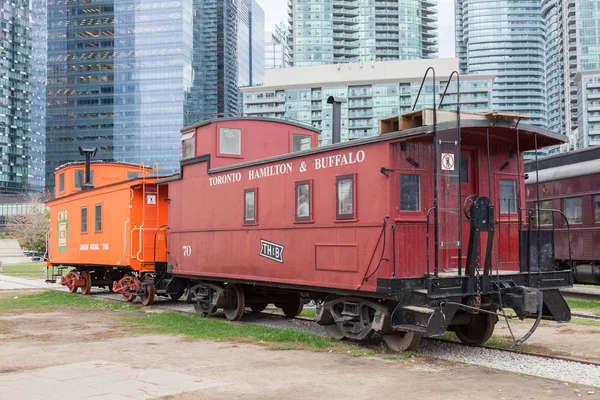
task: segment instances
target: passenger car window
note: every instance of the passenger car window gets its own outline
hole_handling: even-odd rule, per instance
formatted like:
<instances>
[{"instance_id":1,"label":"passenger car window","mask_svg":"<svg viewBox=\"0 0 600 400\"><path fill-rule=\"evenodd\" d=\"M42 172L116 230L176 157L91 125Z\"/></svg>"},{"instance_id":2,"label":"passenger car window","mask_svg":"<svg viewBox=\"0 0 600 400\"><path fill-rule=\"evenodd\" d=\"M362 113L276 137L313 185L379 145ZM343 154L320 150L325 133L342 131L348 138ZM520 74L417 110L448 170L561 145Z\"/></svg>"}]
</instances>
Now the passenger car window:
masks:
<instances>
[{"instance_id":1,"label":"passenger car window","mask_svg":"<svg viewBox=\"0 0 600 400\"><path fill-rule=\"evenodd\" d=\"M500 196L499 200L500 204L500 213L509 213L516 212L516 184L515 180L505 180L501 179L499 182L499 188Z\"/></svg>"},{"instance_id":2,"label":"passenger car window","mask_svg":"<svg viewBox=\"0 0 600 400\"><path fill-rule=\"evenodd\" d=\"M420 176L416 175L400 175L400 210L405 211L421 211L421 199L420 180Z\"/></svg>"},{"instance_id":3,"label":"passenger car window","mask_svg":"<svg viewBox=\"0 0 600 400\"><path fill-rule=\"evenodd\" d=\"M594 198L595 208L594 213L595 211L595 222L600 222L600 195L596 195Z\"/></svg>"},{"instance_id":4,"label":"passenger car window","mask_svg":"<svg viewBox=\"0 0 600 400\"><path fill-rule=\"evenodd\" d=\"M220 128L220 139L219 152L222 154L241 155L241 130L232 128Z\"/></svg>"},{"instance_id":5,"label":"passenger car window","mask_svg":"<svg viewBox=\"0 0 600 400\"><path fill-rule=\"evenodd\" d=\"M354 175L337 176L337 193L336 197L337 203L336 219L353 219L355 214L354 209Z\"/></svg>"},{"instance_id":6,"label":"passenger car window","mask_svg":"<svg viewBox=\"0 0 600 400\"><path fill-rule=\"evenodd\" d=\"M546 201L541 201L539 204L539 224L542 225L552 225L553 221L553 213L550 211L542 211L545 209L552 209L552 202L553 201L550 200Z\"/></svg>"},{"instance_id":7,"label":"passenger car window","mask_svg":"<svg viewBox=\"0 0 600 400\"><path fill-rule=\"evenodd\" d=\"M563 200L563 211L569 223L572 224L582 223L582 200L580 196L576 198L569 198Z\"/></svg>"}]
</instances>

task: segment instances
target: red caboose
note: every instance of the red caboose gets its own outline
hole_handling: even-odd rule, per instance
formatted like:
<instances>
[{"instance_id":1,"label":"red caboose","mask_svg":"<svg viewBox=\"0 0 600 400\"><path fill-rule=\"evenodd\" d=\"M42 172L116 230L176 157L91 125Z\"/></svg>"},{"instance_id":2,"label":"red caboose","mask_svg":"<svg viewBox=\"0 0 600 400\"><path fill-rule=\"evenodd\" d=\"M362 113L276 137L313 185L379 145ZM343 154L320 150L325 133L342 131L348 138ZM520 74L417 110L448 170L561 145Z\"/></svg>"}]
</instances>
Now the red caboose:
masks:
<instances>
[{"instance_id":1,"label":"red caboose","mask_svg":"<svg viewBox=\"0 0 600 400\"><path fill-rule=\"evenodd\" d=\"M262 119L221 120L183 129L183 157L180 175L158 182L169 186L169 264L156 267L190 283L198 311L209 314L222 307L228 319L240 319L246 306L258 312L271 302L282 308L287 316L297 315L308 297L320 303L316 319L335 336L363 339L378 331L393 348L412 348L422 335L437 336L450 328L466 343L477 344L484 342L492 335L498 309L511 306L520 316L537 315L568 322L571 313L557 289L571 284L570 271L554 271L553 266L533 264L523 246L524 194L522 152L563 142L561 136L539 128L517 124L519 118L504 114L462 114L462 128L456 124L456 113L425 110L381 121L381 135L314 149L317 134L309 128L288 124L288 135L268 134L271 127L285 122ZM295 146L310 139L310 149Z\"/></svg>"}]
</instances>

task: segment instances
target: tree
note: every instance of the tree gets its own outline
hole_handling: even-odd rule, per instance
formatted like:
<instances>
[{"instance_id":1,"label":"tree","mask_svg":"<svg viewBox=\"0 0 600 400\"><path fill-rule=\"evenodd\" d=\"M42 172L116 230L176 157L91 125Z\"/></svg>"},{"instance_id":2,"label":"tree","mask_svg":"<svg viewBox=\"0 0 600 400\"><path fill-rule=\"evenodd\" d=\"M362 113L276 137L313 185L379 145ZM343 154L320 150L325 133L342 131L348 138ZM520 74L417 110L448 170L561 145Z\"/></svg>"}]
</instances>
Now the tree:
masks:
<instances>
[{"instance_id":1,"label":"tree","mask_svg":"<svg viewBox=\"0 0 600 400\"><path fill-rule=\"evenodd\" d=\"M23 214L10 217L7 222L7 230L10 235L18 240L20 245L26 249L43 253L46 251L46 236L50 227L50 215L48 210L42 201L42 195L38 193L31 193L26 196L25 206Z\"/></svg>"}]
</instances>

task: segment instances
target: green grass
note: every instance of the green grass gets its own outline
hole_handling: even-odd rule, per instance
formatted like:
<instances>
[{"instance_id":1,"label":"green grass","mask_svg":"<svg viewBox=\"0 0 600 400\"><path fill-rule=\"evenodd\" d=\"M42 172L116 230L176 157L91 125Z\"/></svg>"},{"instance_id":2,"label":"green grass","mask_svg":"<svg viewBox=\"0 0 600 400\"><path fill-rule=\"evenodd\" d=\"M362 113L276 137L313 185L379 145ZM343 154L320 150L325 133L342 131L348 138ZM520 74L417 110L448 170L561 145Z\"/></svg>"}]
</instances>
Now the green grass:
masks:
<instances>
[{"instance_id":1,"label":"green grass","mask_svg":"<svg viewBox=\"0 0 600 400\"><path fill-rule=\"evenodd\" d=\"M567 303L571 309L588 310L592 311L596 313L600 313L600 302L596 301L581 300L571 299L565 299Z\"/></svg>"},{"instance_id":2,"label":"green grass","mask_svg":"<svg viewBox=\"0 0 600 400\"><path fill-rule=\"evenodd\" d=\"M105 301L73 294L49 290L35 295L16 296L11 298L0 299L0 315L28 312L53 312L60 308L73 308L85 311L109 311L122 310L136 313L143 312L140 308L129 304L124 304L119 302Z\"/></svg>"},{"instance_id":3,"label":"green grass","mask_svg":"<svg viewBox=\"0 0 600 400\"><path fill-rule=\"evenodd\" d=\"M306 308L308 309L303 309L299 316L314 318L316 310L315 308Z\"/></svg>"},{"instance_id":4,"label":"green grass","mask_svg":"<svg viewBox=\"0 0 600 400\"><path fill-rule=\"evenodd\" d=\"M318 349L331 348L334 343L331 339L325 338L311 333L288 329L283 329L260 326L231 323L227 321L193 315L184 315L176 313L166 312L155 314L148 314L144 317L123 319L126 323L134 325L133 332L180 335L180 334L196 339L207 339L219 341L224 340L248 340L252 341L277 344L277 349L285 350L297 348L293 344L303 347Z\"/></svg>"},{"instance_id":5,"label":"green grass","mask_svg":"<svg viewBox=\"0 0 600 400\"><path fill-rule=\"evenodd\" d=\"M1 274L22 278L35 279L42 279L46 277L46 271L44 262L29 262L31 263L14 264L2 265L2 270L0 273Z\"/></svg>"}]
</instances>

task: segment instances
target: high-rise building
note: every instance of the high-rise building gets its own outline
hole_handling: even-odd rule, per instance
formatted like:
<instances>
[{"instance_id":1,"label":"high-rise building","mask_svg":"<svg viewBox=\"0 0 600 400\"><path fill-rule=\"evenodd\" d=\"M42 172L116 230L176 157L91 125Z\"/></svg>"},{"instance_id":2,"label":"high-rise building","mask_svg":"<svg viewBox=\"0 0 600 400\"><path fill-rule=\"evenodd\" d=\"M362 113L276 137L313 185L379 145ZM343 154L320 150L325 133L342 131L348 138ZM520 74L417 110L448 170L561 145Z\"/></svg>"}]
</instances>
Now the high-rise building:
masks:
<instances>
[{"instance_id":1,"label":"high-rise building","mask_svg":"<svg viewBox=\"0 0 600 400\"><path fill-rule=\"evenodd\" d=\"M31 128L31 87L29 83L29 79L32 73L31 62L31 42L30 11L29 0L4 0L0 6L0 147L0 192L10 192L25 191L30 189L30 169L32 141Z\"/></svg>"},{"instance_id":2,"label":"high-rise building","mask_svg":"<svg viewBox=\"0 0 600 400\"><path fill-rule=\"evenodd\" d=\"M291 51L287 43L287 35L286 30L288 29L279 24L277 24L273 32L265 32L265 69L278 68L286 68L291 66Z\"/></svg>"},{"instance_id":3,"label":"high-rise building","mask_svg":"<svg viewBox=\"0 0 600 400\"><path fill-rule=\"evenodd\" d=\"M241 96L238 86L248 86L262 81L264 73L264 45L262 41L264 25L264 13L255 0L194 0L194 20L193 24L194 42L192 67L194 72L193 83L186 102L185 123L189 124L209 118L235 116L241 113ZM259 59L257 65L252 61ZM261 32L258 37L257 29Z\"/></svg>"},{"instance_id":4,"label":"high-rise building","mask_svg":"<svg viewBox=\"0 0 600 400\"><path fill-rule=\"evenodd\" d=\"M139 4L134 1L97 0L92 4L85 2L65 2L58 0L48 0L48 71L46 137L47 147L46 181L49 188L54 185L53 173L55 168L67 161L80 160L78 146L99 148L97 159L158 165L160 172L170 172L177 169L180 151L179 130L183 124L183 109L186 92L191 84L192 9L190 0L176 0L168 3L152 0Z\"/></svg>"},{"instance_id":5,"label":"high-rise building","mask_svg":"<svg viewBox=\"0 0 600 400\"><path fill-rule=\"evenodd\" d=\"M545 68L546 64L544 23L542 19L540 0L456 0L456 54L460 59L461 73L495 75L493 98L493 108L497 110L524 113L531 117L527 122L545 127L547 123L546 108L546 85Z\"/></svg>"},{"instance_id":6,"label":"high-rise building","mask_svg":"<svg viewBox=\"0 0 600 400\"><path fill-rule=\"evenodd\" d=\"M48 0L48 23L47 148L46 181L49 187L54 186L53 173L55 168L66 162L81 159L77 146L100 148L97 159L152 165L157 162L160 173L168 173L179 169L180 150L180 130L185 124L216 116L238 115L240 111L238 56L239 42L245 40L247 80L260 80L264 62L262 32L259 41L251 39L252 27L262 30L264 16L261 9L248 9L243 0L176 0L166 3L156 0L149 0L141 3L130 0L96 0L92 3ZM246 30L238 31L242 10L246 11ZM262 62L257 67L251 62L256 55ZM251 16L255 16L261 20L255 26Z\"/></svg>"},{"instance_id":7,"label":"high-rise building","mask_svg":"<svg viewBox=\"0 0 600 400\"><path fill-rule=\"evenodd\" d=\"M427 60L393 61L298 67L266 70L264 86L242 88L244 95L244 115L291 119L309 124L321 130L319 139L320 145L330 144L332 133L332 107L326 102L329 96L346 97L348 102L342 104L342 117L341 138L345 140L378 134L378 119L410 111L416 99L423 75L430 65L437 70L437 103L451 73L458 68L458 59L435 59ZM483 112L491 111L493 84L494 75L462 75L461 80L461 107L462 111ZM416 108L432 107L433 86L430 81L425 84ZM457 99L456 82L452 82L442 108L455 108Z\"/></svg>"},{"instance_id":8,"label":"high-rise building","mask_svg":"<svg viewBox=\"0 0 600 400\"><path fill-rule=\"evenodd\" d=\"M45 185L45 163L46 99L47 59L47 0L31 0L31 35L32 39L30 87L31 91L31 156L29 168L29 185L31 190L40 191L44 189Z\"/></svg>"},{"instance_id":9,"label":"high-rise building","mask_svg":"<svg viewBox=\"0 0 600 400\"><path fill-rule=\"evenodd\" d=\"M292 0L288 2L289 28L288 42L292 51L292 65L297 66L304 66L361 61L376 61L433 58L437 56L437 0L334 0L325 2L321 0Z\"/></svg>"}]
</instances>

